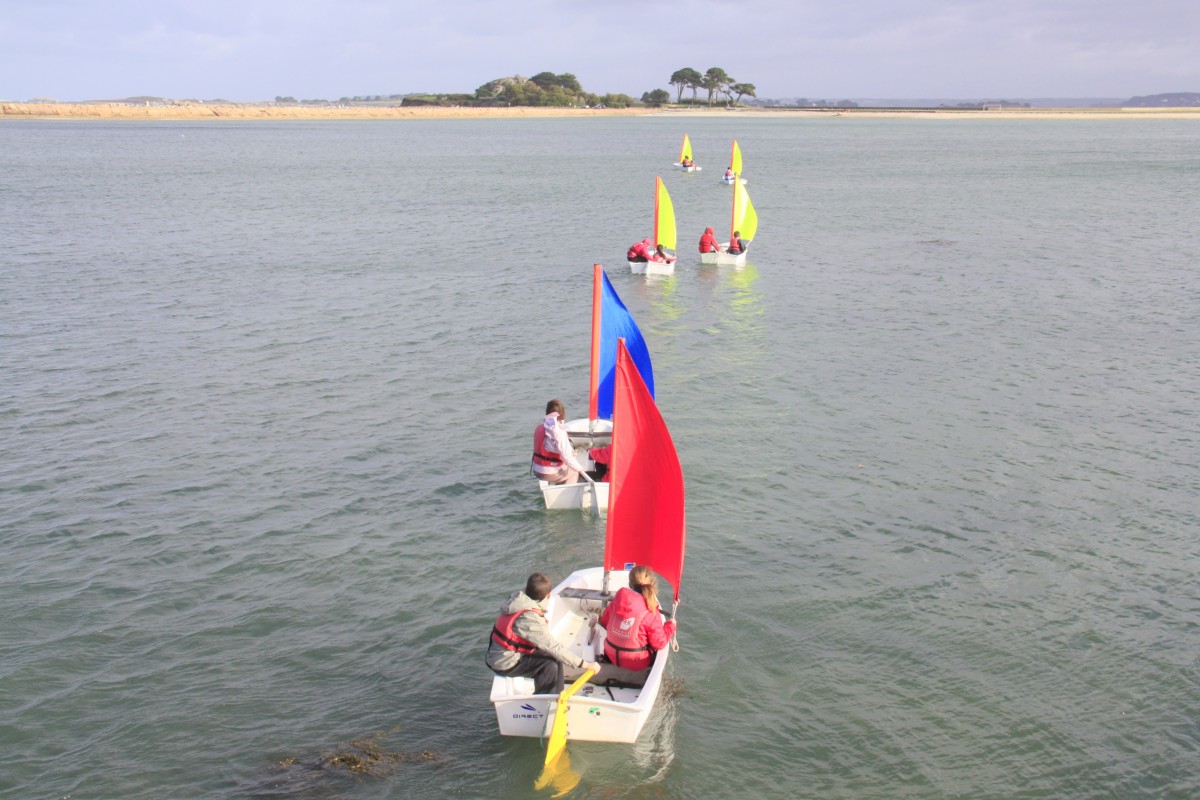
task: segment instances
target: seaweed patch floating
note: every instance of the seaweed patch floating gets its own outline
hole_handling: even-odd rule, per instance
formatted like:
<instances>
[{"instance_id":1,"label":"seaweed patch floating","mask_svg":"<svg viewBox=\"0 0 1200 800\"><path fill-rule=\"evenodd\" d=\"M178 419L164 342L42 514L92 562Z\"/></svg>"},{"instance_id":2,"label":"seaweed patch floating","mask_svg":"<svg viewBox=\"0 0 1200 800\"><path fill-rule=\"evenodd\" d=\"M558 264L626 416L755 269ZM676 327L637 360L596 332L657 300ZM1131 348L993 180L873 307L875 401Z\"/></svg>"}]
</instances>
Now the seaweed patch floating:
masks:
<instances>
[{"instance_id":1,"label":"seaweed patch floating","mask_svg":"<svg viewBox=\"0 0 1200 800\"><path fill-rule=\"evenodd\" d=\"M324 796L342 779L386 778L395 775L402 764L419 763L443 765L448 759L443 754L429 750L413 752L388 749L384 740L397 731L398 727L390 730L353 738L313 755L296 755L284 757L272 762L272 777L255 786L247 787L248 796L256 798L289 798L315 796Z\"/></svg>"}]
</instances>

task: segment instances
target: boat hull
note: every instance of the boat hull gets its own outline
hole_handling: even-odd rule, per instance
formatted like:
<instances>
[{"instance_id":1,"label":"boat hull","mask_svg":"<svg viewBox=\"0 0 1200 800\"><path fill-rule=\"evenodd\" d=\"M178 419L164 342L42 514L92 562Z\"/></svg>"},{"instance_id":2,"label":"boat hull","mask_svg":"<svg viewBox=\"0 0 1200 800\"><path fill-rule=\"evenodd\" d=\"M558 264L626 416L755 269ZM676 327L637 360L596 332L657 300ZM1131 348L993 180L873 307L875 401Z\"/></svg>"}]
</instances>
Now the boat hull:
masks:
<instances>
[{"instance_id":1,"label":"boat hull","mask_svg":"<svg viewBox=\"0 0 1200 800\"><path fill-rule=\"evenodd\" d=\"M700 253L700 261L701 265L716 265L718 262L718 258L719 254L716 252Z\"/></svg>"},{"instance_id":2,"label":"boat hull","mask_svg":"<svg viewBox=\"0 0 1200 800\"><path fill-rule=\"evenodd\" d=\"M547 510L569 510L573 509L589 511L594 509L603 515L607 513L609 493L609 483L596 481L594 494L592 488L592 484L584 480L574 484L551 484L539 479L539 484Z\"/></svg>"},{"instance_id":3,"label":"boat hull","mask_svg":"<svg viewBox=\"0 0 1200 800\"><path fill-rule=\"evenodd\" d=\"M672 165L678 170L686 172L697 172L702 170L702 167L693 165L689 167L685 167L678 162L676 162Z\"/></svg>"},{"instance_id":4,"label":"boat hull","mask_svg":"<svg viewBox=\"0 0 1200 800\"><path fill-rule=\"evenodd\" d=\"M675 262L638 262L628 261L632 274L663 275L668 275L673 274L675 266Z\"/></svg>"},{"instance_id":5,"label":"boat hull","mask_svg":"<svg viewBox=\"0 0 1200 800\"><path fill-rule=\"evenodd\" d=\"M736 179L732 178L724 178L724 176L721 180L722 183L726 185L733 185ZM747 179L741 178L743 179L739 179L742 186L747 184Z\"/></svg>"},{"instance_id":6,"label":"boat hull","mask_svg":"<svg viewBox=\"0 0 1200 800\"><path fill-rule=\"evenodd\" d=\"M721 250L717 255L716 264L720 266L744 266L746 262L747 251L743 250L742 252L735 255L727 252L728 243L720 244Z\"/></svg>"},{"instance_id":7,"label":"boat hull","mask_svg":"<svg viewBox=\"0 0 1200 800\"><path fill-rule=\"evenodd\" d=\"M567 704L568 740L631 743L635 741L649 718L660 692L669 652L668 648L660 650L641 688L609 687L589 682ZM603 628L589 624L602 610L604 602L595 598L569 597L563 590L599 591L602 587L604 569L595 567L574 572L552 591L547 620L553 635L585 660L592 661L603 651ZM558 695L533 695L533 679L494 676L490 698L496 712L500 733L507 736L542 737L553 723ZM628 571L610 572L610 583L613 591L628 584ZM605 665L594 681L604 681L612 665ZM568 670L568 682L576 676Z\"/></svg>"}]
</instances>

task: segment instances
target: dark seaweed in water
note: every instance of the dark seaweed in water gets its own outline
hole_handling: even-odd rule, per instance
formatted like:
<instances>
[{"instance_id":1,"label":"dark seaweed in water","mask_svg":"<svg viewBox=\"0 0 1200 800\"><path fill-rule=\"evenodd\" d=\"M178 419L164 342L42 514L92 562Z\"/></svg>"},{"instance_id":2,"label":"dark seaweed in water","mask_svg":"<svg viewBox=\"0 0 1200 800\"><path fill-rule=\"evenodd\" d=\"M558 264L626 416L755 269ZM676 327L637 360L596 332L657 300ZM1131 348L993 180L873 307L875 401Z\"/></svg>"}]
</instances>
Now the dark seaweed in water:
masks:
<instances>
[{"instance_id":1,"label":"dark seaweed in water","mask_svg":"<svg viewBox=\"0 0 1200 800\"><path fill-rule=\"evenodd\" d=\"M417 762L444 764L446 759L445 755L431 751L410 752L387 750L382 740L395 732L397 728L391 730L354 738L314 755L289 756L275 761L271 766L272 774L253 786L247 787L247 796L260 800L275 798L340 798L347 778L357 782L367 778L387 778L396 774L402 764Z\"/></svg>"}]
</instances>

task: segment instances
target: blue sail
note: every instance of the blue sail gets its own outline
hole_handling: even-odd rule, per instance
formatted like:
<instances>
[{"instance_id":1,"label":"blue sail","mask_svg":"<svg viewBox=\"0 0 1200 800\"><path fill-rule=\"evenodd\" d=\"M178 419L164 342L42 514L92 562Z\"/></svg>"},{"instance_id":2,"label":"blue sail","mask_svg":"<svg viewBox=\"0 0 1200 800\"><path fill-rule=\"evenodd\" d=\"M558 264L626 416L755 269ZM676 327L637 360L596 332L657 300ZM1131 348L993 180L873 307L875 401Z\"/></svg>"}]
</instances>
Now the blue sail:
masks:
<instances>
[{"instance_id":1,"label":"blue sail","mask_svg":"<svg viewBox=\"0 0 1200 800\"><path fill-rule=\"evenodd\" d=\"M598 402L598 418L611 420L613 412L617 347L618 339L624 338L627 349L637 369L651 396L654 397L654 383L650 355L644 339L632 316L613 288L606 273L602 272L602 284Z\"/></svg>"}]
</instances>

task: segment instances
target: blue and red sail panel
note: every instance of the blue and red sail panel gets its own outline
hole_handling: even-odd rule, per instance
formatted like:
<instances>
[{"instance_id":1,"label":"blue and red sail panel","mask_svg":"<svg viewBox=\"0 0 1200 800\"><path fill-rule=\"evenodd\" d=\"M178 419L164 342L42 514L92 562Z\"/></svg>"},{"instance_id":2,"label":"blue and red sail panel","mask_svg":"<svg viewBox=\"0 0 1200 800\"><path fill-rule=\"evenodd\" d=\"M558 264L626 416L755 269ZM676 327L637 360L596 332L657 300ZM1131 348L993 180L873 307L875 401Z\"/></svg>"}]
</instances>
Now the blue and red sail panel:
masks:
<instances>
[{"instance_id":1,"label":"blue and red sail panel","mask_svg":"<svg viewBox=\"0 0 1200 800\"><path fill-rule=\"evenodd\" d=\"M650 392L624 343L618 343L615 377L612 453L609 473L610 491L604 563L605 570L622 570L636 564L647 565L672 584L677 601L684 560L686 538L685 491L682 469L670 434Z\"/></svg>"},{"instance_id":2,"label":"blue and red sail panel","mask_svg":"<svg viewBox=\"0 0 1200 800\"><path fill-rule=\"evenodd\" d=\"M617 357L617 341L624 338L630 355L652 398L654 394L654 382L650 355L644 339L632 316L613 288L606 274L600 266L596 264L593 318L593 359L595 402L595 418L611 420L613 416L614 374Z\"/></svg>"}]
</instances>

